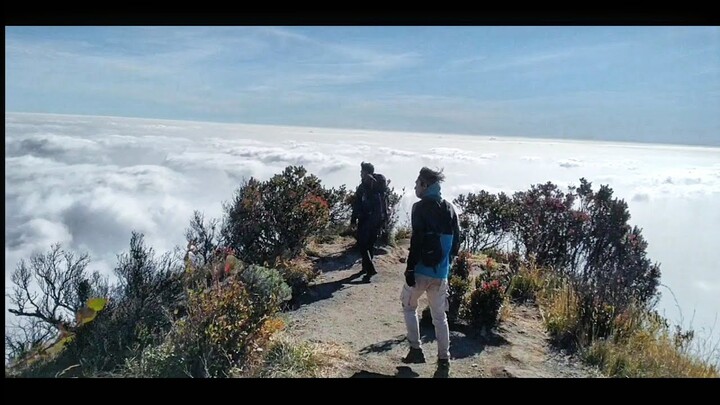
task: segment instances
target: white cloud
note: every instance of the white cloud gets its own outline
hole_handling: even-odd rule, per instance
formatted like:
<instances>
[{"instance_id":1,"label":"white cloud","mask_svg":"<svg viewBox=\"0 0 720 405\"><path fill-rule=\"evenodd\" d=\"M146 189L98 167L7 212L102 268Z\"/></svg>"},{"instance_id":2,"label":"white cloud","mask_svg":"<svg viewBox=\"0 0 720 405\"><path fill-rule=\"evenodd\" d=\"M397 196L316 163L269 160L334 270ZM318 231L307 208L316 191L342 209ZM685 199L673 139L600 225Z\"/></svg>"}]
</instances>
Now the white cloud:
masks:
<instances>
[{"instance_id":1,"label":"white cloud","mask_svg":"<svg viewBox=\"0 0 720 405\"><path fill-rule=\"evenodd\" d=\"M575 159L572 158L568 159L562 160L558 162L559 166L566 168L570 168L577 167L581 166L582 161L578 159Z\"/></svg>"},{"instance_id":2,"label":"white cloud","mask_svg":"<svg viewBox=\"0 0 720 405\"><path fill-rule=\"evenodd\" d=\"M484 164L486 161L498 158L496 153L482 153L454 148L442 147L437 148L431 148L428 153L424 155L425 158L433 160L454 160L465 161Z\"/></svg>"},{"instance_id":3,"label":"white cloud","mask_svg":"<svg viewBox=\"0 0 720 405\"><path fill-rule=\"evenodd\" d=\"M449 201L461 194L483 190L495 193L525 190L531 185L551 181L565 188L585 177L595 185L610 184L617 197L628 200L633 223L643 227L652 259L663 263L663 281L672 287L679 300L697 305L706 320L714 308L720 308L715 285L710 280L720 258L715 247L720 243L720 217L713 213L720 204L720 149L545 140L477 136L229 124L134 119L6 113L6 193L6 281L18 260L38 251L46 251L54 241L91 253L94 268L108 273L114 265L115 254L127 249L131 229L145 232L148 243L161 253L183 243L183 234L193 209L203 211L208 218L222 215L221 202L229 200L240 182L252 176L265 180L289 165L303 165L329 186L347 185L352 190L359 180L360 161L371 161L399 192L405 187L399 219L406 220L411 206L416 200L412 187L422 165L443 168L447 176L442 193ZM670 309L675 304L665 296L661 304ZM698 261L690 265L683 264L688 257Z\"/></svg>"},{"instance_id":4,"label":"white cloud","mask_svg":"<svg viewBox=\"0 0 720 405\"><path fill-rule=\"evenodd\" d=\"M451 60L446 64L446 69L453 70L461 70L482 73L513 70L531 72L535 75L557 73L559 64L571 65L584 63L584 59L595 57L599 54L607 55L611 53L614 54L627 48L634 43L625 40L624 42L610 42L584 46L564 47L539 53L538 52L525 54L518 56L499 58L492 58L484 56Z\"/></svg>"},{"instance_id":5,"label":"white cloud","mask_svg":"<svg viewBox=\"0 0 720 405\"><path fill-rule=\"evenodd\" d=\"M411 158L417 156L417 153L408 151L384 147L381 147L377 149L384 153L389 154L394 156L398 156L407 158Z\"/></svg>"},{"instance_id":6,"label":"white cloud","mask_svg":"<svg viewBox=\"0 0 720 405\"><path fill-rule=\"evenodd\" d=\"M696 280L693 284L705 292L720 293L720 281L719 281Z\"/></svg>"},{"instance_id":7,"label":"white cloud","mask_svg":"<svg viewBox=\"0 0 720 405\"><path fill-rule=\"evenodd\" d=\"M444 187L444 190L449 193L458 195L463 194L472 193L476 193L481 190L484 190L491 193L507 192L509 190L498 187L493 186L488 184L474 183L465 184L449 186Z\"/></svg>"}]
</instances>

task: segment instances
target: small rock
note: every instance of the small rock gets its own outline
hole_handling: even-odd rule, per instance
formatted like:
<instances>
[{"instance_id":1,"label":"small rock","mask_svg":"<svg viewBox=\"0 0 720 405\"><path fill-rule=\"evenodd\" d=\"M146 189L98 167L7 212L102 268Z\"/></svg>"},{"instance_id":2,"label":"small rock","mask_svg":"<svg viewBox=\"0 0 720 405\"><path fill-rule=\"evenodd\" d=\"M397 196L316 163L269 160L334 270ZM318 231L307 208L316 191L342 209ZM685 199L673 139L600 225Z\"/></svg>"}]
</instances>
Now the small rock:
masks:
<instances>
[{"instance_id":1,"label":"small rock","mask_svg":"<svg viewBox=\"0 0 720 405\"><path fill-rule=\"evenodd\" d=\"M400 263L406 263L407 259L404 257L402 257L399 259Z\"/></svg>"}]
</instances>

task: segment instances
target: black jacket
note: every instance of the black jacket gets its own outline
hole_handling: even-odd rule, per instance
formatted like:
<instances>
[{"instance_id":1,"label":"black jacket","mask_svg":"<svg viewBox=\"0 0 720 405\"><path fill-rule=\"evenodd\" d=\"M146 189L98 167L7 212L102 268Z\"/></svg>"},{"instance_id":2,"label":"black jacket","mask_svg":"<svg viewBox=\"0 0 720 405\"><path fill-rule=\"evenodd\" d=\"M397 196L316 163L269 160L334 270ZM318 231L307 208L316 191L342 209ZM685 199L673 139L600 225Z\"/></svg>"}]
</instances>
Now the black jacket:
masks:
<instances>
[{"instance_id":1,"label":"black jacket","mask_svg":"<svg viewBox=\"0 0 720 405\"><path fill-rule=\"evenodd\" d=\"M420 249L423 239L423 235L427 232L434 232L443 235L447 235L443 239L449 242L450 236L452 240L450 246L445 245L445 266L450 266L449 257L458 255L460 243L460 231L458 217L452 205L444 200L439 201L435 198L429 197L425 197L413 205L412 212L412 233L410 249L407 261L407 269L412 270L418 267L422 267L420 263ZM448 269L446 269L440 272L447 274Z\"/></svg>"}]
</instances>

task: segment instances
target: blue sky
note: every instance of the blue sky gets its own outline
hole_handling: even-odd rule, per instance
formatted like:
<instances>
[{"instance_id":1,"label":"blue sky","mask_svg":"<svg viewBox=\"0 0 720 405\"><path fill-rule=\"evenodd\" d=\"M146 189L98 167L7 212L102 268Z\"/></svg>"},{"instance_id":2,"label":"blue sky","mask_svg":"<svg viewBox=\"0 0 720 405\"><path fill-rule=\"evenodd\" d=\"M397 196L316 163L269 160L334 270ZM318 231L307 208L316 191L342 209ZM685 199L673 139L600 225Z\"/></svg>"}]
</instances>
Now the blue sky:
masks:
<instances>
[{"instance_id":1,"label":"blue sky","mask_svg":"<svg viewBox=\"0 0 720 405\"><path fill-rule=\"evenodd\" d=\"M32 112L367 129L684 144L720 145L720 27L683 26L631 27L379 27L112 27L6 27L5 58L6 112Z\"/></svg>"}]
</instances>

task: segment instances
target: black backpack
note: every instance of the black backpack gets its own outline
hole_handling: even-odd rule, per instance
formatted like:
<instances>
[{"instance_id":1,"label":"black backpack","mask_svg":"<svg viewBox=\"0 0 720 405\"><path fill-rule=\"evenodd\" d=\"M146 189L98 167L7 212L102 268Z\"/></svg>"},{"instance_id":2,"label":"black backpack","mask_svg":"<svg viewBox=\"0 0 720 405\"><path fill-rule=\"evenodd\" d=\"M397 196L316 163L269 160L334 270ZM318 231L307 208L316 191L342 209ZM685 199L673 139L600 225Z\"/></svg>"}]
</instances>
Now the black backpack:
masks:
<instances>
[{"instance_id":1,"label":"black backpack","mask_svg":"<svg viewBox=\"0 0 720 405\"><path fill-rule=\"evenodd\" d=\"M379 206L379 218L381 224L385 224L388 220L390 216L390 212L389 195L390 194L388 186L389 182L383 174L376 173L372 176L376 179L373 187L373 191L376 195L379 200L378 204Z\"/></svg>"},{"instance_id":2,"label":"black backpack","mask_svg":"<svg viewBox=\"0 0 720 405\"><path fill-rule=\"evenodd\" d=\"M422 264L429 267L433 267L436 272L437 270L437 265L439 265L443 257L443 252L441 240L441 234L438 228L424 233L423 236L420 252L420 257ZM445 212L443 206L447 203L443 200L442 202L436 202L436 205L432 208L437 211L437 215L443 216Z\"/></svg>"}]
</instances>

